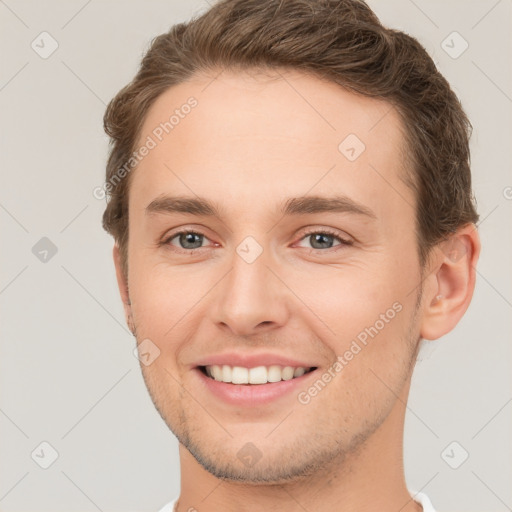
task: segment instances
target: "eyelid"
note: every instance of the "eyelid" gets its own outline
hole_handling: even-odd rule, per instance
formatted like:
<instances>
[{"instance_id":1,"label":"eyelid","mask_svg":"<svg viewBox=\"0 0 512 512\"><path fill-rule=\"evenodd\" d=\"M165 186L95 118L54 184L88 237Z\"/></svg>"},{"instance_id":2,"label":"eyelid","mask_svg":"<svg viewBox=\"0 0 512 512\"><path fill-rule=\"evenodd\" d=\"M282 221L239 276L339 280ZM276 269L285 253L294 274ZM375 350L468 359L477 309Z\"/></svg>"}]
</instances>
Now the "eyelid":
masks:
<instances>
[{"instance_id":1,"label":"eyelid","mask_svg":"<svg viewBox=\"0 0 512 512\"><path fill-rule=\"evenodd\" d=\"M331 248L322 249L308 248L312 251L327 252L330 250L336 250L334 247L353 245L354 241L349 235L343 236L344 233L332 228L327 228L318 226L306 228L301 233L301 235L298 239L298 243L312 234L325 234L337 239L341 243L338 245ZM158 245L170 245L170 241L182 234L195 234L203 237L211 242L208 236L199 229L183 227L176 231L172 231L164 235ZM174 251L185 253L193 253L209 248L207 247L201 247L193 249L186 249L172 245ZM219 245L214 242L215 245Z\"/></svg>"},{"instance_id":2,"label":"eyelid","mask_svg":"<svg viewBox=\"0 0 512 512\"><path fill-rule=\"evenodd\" d=\"M170 241L182 234L195 234L201 236L207 240L211 241L208 236L199 229L184 227L186 228L178 228L178 230L165 233L162 237L158 244L163 246L170 245ZM208 248L206 247L201 247L193 249L186 249L176 246L172 245L173 249L179 252L193 253Z\"/></svg>"},{"instance_id":3,"label":"eyelid","mask_svg":"<svg viewBox=\"0 0 512 512\"><path fill-rule=\"evenodd\" d=\"M347 234L334 229L335 228L329 228L317 226L306 228L301 234L299 241L301 241L308 236L312 234L325 234L333 237L339 240L341 246L346 246L353 245L354 239ZM334 247L326 249L320 249L310 248L310 250L315 251L326 252L330 250L336 250Z\"/></svg>"}]
</instances>

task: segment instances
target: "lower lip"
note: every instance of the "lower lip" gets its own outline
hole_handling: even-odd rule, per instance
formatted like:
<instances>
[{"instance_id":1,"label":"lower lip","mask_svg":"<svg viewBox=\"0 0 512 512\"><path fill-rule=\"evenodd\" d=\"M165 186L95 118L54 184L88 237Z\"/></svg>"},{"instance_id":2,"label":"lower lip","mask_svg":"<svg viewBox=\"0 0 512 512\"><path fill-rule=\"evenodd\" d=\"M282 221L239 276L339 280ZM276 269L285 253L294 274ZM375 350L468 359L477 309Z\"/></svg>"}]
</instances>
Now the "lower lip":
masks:
<instances>
[{"instance_id":1,"label":"lower lip","mask_svg":"<svg viewBox=\"0 0 512 512\"><path fill-rule=\"evenodd\" d=\"M298 391L302 387L304 387L305 380L315 373L318 369L309 372L299 377L288 380L284 380L273 383L248 385L240 384L234 384L217 381L205 375L199 368L195 368L194 370L209 391L219 398L232 405L243 406L248 407L267 404L294 391Z\"/></svg>"}]
</instances>

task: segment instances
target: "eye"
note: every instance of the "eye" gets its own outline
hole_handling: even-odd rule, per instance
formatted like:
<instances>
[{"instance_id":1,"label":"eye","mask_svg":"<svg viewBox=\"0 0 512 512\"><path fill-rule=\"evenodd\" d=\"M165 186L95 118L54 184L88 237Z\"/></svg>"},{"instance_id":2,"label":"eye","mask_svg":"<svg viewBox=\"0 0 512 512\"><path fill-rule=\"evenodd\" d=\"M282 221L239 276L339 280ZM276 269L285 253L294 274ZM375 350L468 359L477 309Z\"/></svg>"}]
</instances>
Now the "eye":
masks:
<instances>
[{"instance_id":1,"label":"eye","mask_svg":"<svg viewBox=\"0 0 512 512\"><path fill-rule=\"evenodd\" d=\"M188 230L175 233L163 241L163 245L171 245L179 250L183 250L185 252L193 252L194 250L202 248L202 243L206 238L204 234ZM177 245L172 241L177 240Z\"/></svg>"},{"instance_id":2,"label":"eye","mask_svg":"<svg viewBox=\"0 0 512 512\"><path fill-rule=\"evenodd\" d=\"M331 249L335 247L334 242L336 239L339 243L338 242L337 246L345 246L354 244L352 241L342 238L338 233L328 230L324 229L320 230L316 229L318 230L308 232L304 235L301 240L307 240L311 244L311 248L315 250L320 250Z\"/></svg>"},{"instance_id":3,"label":"eye","mask_svg":"<svg viewBox=\"0 0 512 512\"><path fill-rule=\"evenodd\" d=\"M171 246L175 251L189 254L204 248L203 242L208 239L204 234L190 230L184 230L174 233L162 241L160 245ZM351 246L353 242L340 236L340 234L327 229L317 229L307 232L302 236L301 241L305 240L310 243L310 249L315 250L325 250L332 249L337 250L336 247L341 246Z\"/></svg>"}]
</instances>

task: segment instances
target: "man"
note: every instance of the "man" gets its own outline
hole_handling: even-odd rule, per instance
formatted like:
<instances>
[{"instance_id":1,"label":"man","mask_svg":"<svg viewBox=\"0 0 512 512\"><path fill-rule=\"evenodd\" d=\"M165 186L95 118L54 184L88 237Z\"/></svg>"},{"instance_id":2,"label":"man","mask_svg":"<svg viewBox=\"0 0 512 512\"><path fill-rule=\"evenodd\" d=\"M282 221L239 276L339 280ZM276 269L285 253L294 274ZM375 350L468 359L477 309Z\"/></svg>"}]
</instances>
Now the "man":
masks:
<instances>
[{"instance_id":1,"label":"man","mask_svg":"<svg viewBox=\"0 0 512 512\"><path fill-rule=\"evenodd\" d=\"M407 489L403 471L403 425L411 376L421 339L435 340L453 329L471 302L480 247L471 190L468 141L470 124L453 92L421 45L407 34L384 28L366 4L357 0L223 0L189 24L180 24L154 40L134 80L109 103L104 125L112 140L105 190L110 194L103 225L115 238L114 259L127 322L138 343L144 380L158 412L180 442L181 494L161 511L207 511L433 511L428 496Z\"/></svg>"}]
</instances>

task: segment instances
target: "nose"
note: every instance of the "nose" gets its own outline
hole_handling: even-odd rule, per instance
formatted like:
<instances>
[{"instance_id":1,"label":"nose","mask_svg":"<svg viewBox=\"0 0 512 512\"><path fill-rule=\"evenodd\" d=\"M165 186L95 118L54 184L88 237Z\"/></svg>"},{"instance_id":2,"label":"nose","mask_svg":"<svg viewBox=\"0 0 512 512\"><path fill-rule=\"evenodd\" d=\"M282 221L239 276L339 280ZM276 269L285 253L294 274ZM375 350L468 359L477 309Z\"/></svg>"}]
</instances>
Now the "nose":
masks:
<instances>
[{"instance_id":1,"label":"nose","mask_svg":"<svg viewBox=\"0 0 512 512\"><path fill-rule=\"evenodd\" d=\"M286 286L277 276L276 270L270 267L271 263L264 252L253 262L248 262L235 253L232 260L232 268L218 286L216 295L214 300L213 319L217 326L224 330L229 330L231 334L239 336L249 336L253 334L260 334L280 327L286 324L289 314L287 300L289 300Z\"/></svg>"}]
</instances>

